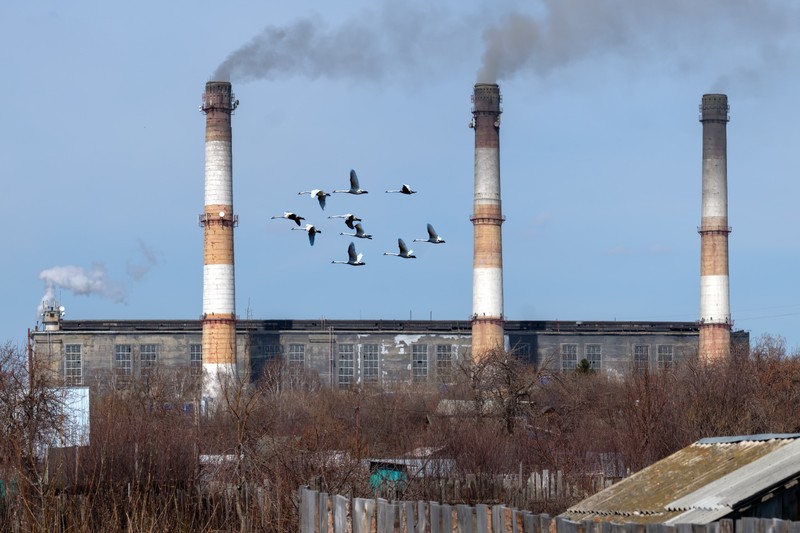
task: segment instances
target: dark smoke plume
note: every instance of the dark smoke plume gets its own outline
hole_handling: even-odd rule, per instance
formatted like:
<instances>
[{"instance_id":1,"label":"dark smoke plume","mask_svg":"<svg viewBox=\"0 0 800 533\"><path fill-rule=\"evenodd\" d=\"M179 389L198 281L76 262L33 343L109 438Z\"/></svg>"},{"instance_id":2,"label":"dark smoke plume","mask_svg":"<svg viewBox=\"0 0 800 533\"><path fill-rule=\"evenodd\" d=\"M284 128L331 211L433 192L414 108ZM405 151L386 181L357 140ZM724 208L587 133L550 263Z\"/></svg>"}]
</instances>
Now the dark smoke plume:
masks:
<instances>
[{"instance_id":1,"label":"dark smoke plume","mask_svg":"<svg viewBox=\"0 0 800 533\"><path fill-rule=\"evenodd\" d=\"M320 77L332 79L380 80L391 74L404 74L423 71L432 65L439 66L448 62L461 50L469 34L445 12L434 6L412 6L407 3L400 5L389 2L374 10L366 10L332 28L318 18L305 18L284 26L268 26L246 44L233 52L219 65L212 76L213 80L240 82L296 75L312 79Z\"/></svg>"},{"instance_id":2,"label":"dark smoke plume","mask_svg":"<svg viewBox=\"0 0 800 533\"><path fill-rule=\"evenodd\" d=\"M798 9L781 0L743 0L735 2L723 0L544 0L540 3L541 12L536 15L518 12L506 13L500 20L483 31L485 47L477 78L479 82L493 82L510 79L523 70L542 77L555 69L576 62L610 55L634 63L645 61L669 67L672 62L680 68L696 68L711 55L724 58L722 62L713 64L715 72L760 70L775 59L775 45L798 24ZM743 68L745 62L753 66Z\"/></svg>"},{"instance_id":3,"label":"dark smoke plume","mask_svg":"<svg viewBox=\"0 0 800 533\"><path fill-rule=\"evenodd\" d=\"M335 79L380 80L390 75L425 76L429 80L439 76L453 76L459 66L474 65L480 54L480 38L483 42L482 60L476 76L479 82L507 81L522 73L540 77L577 62L612 58L635 65L655 64L674 71L708 69L711 75L730 81L761 72L794 56L793 51L781 50L781 40L799 24L798 9L787 0L543 0L528 3L528 11L503 9L507 2L487 1L474 13L466 14L442 7L416 6L406 2L385 2L374 10L366 10L332 28L318 18L306 18L287 25L268 27L226 58L213 74L213 80L246 81L292 76Z\"/></svg>"}]
</instances>

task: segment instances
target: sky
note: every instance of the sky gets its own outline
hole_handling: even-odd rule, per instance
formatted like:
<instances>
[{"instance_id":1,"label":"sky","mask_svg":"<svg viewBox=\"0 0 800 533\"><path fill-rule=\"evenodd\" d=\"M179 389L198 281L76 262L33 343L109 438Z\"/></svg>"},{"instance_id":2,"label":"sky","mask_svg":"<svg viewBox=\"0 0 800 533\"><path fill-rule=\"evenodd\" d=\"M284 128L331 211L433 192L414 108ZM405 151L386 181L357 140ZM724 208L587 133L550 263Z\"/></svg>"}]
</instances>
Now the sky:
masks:
<instances>
[{"instance_id":1,"label":"sky","mask_svg":"<svg viewBox=\"0 0 800 533\"><path fill-rule=\"evenodd\" d=\"M725 93L729 96L728 163L731 310L736 329L783 338L790 350L800 349L800 256L797 163L800 75L798 65L800 8L791 0L598 0L491 0L288 2L61 2L45 0L1 4L5 107L0 134L4 264L0 284L0 343L24 344L27 329L37 327L40 301L52 298L65 307L67 319L198 319L202 312L203 232L196 221L203 208L205 117L198 109L206 81L229 78L240 104L233 117L233 161L237 315L244 319L469 319L472 305L472 224L474 133L469 127L473 83L497 81L502 91L501 162L505 315L511 320L690 321L698 320L702 141L698 107L704 93ZM332 195L324 211L300 190L347 188L350 169L356 169L366 196ZM295 211L322 230L312 247L290 221L269 217ZM373 240L352 239L342 221L328 215L356 213ZM367 264L358 268L330 263L345 259L352 240ZM382 254L395 250L401 237L418 255L411 261ZM432 223L446 244L411 243L426 236L426 223ZM383 193L405 183L420 191L412 196Z\"/></svg>"}]
</instances>

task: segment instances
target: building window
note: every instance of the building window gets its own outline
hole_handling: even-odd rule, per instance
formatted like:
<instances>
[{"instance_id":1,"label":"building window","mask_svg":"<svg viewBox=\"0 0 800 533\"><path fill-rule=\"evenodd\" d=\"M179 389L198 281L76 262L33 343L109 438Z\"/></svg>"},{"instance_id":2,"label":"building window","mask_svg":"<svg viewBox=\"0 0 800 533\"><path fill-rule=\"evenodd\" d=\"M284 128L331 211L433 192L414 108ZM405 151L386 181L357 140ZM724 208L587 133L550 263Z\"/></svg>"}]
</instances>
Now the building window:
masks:
<instances>
[{"instance_id":1,"label":"building window","mask_svg":"<svg viewBox=\"0 0 800 533\"><path fill-rule=\"evenodd\" d=\"M288 362L290 366L303 367L305 362L305 344L289 344Z\"/></svg>"},{"instance_id":2,"label":"building window","mask_svg":"<svg viewBox=\"0 0 800 533\"><path fill-rule=\"evenodd\" d=\"M562 370L575 370L577 366L577 344L561 344L561 366Z\"/></svg>"},{"instance_id":3,"label":"building window","mask_svg":"<svg viewBox=\"0 0 800 533\"><path fill-rule=\"evenodd\" d=\"M664 368L670 368L673 364L673 345L657 345L657 360L659 367Z\"/></svg>"},{"instance_id":4,"label":"building window","mask_svg":"<svg viewBox=\"0 0 800 533\"><path fill-rule=\"evenodd\" d=\"M346 387L352 385L354 374L354 344L340 344L338 347L339 360L338 379L338 383L340 387Z\"/></svg>"},{"instance_id":5,"label":"building window","mask_svg":"<svg viewBox=\"0 0 800 533\"><path fill-rule=\"evenodd\" d=\"M428 359L427 344L414 344L412 347L412 381L426 381L428 376Z\"/></svg>"},{"instance_id":6,"label":"building window","mask_svg":"<svg viewBox=\"0 0 800 533\"><path fill-rule=\"evenodd\" d=\"M197 374L202 373L202 344L190 344L189 359L189 365L192 373Z\"/></svg>"},{"instance_id":7,"label":"building window","mask_svg":"<svg viewBox=\"0 0 800 533\"><path fill-rule=\"evenodd\" d=\"M147 371L155 366L157 361L157 345L153 344L145 344L139 346L139 358L142 371Z\"/></svg>"},{"instance_id":8,"label":"building window","mask_svg":"<svg viewBox=\"0 0 800 533\"><path fill-rule=\"evenodd\" d=\"M115 369L118 374L123 375L130 376L132 372L131 346L126 344L124 345L115 345L114 366Z\"/></svg>"},{"instance_id":9,"label":"building window","mask_svg":"<svg viewBox=\"0 0 800 533\"><path fill-rule=\"evenodd\" d=\"M646 372L649 368L649 360L650 356L649 345L634 345L634 358L633 363L635 372Z\"/></svg>"},{"instance_id":10,"label":"building window","mask_svg":"<svg viewBox=\"0 0 800 533\"><path fill-rule=\"evenodd\" d=\"M586 344L586 358L590 364L590 368L593 370L601 370L602 350L601 345L597 344Z\"/></svg>"},{"instance_id":11,"label":"building window","mask_svg":"<svg viewBox=\"0 0 800 533\"><path fill-rule=\"evenodd\" d=\"M65 381L66 385L70 386L75 386L82 385L82 348L80 344L67 344L65 347L65 365L64 363Z\"/></svg>"},{"instance_id":12,"label":"building window","mask_svg":"<svg viewBox=\"0 0 800 533\"><path fill-rule=\"evenodd\" d=\"M264 361L272 361L279 357L280 353L280 345L263 345L263 353L262 357Z\"/></svg>"},{"instance_id":13,"label":"building window","mask_svg":"<svg viewBox=\"0 0 800 533\"><path fill-rule=\"evenodd\" d=\"M378 344L367 344L362 346L363 368L363 379L365 383L377 383L379 380L379 348Z\"/></svg>"},{"instance_id":14,"label":"building window","mask_svg":"<svg viewBox=\"0 0 800 533\"><path fill-rule=\"evenodd\" d=\"M532 363L531 356L531 345L526 343L519 343L514 347L513 352L520 360L526 363Z\"/></svg>"},{"instance_id":15,"label":"building window","mask_svg":"<svg viewBox=\"0 0 800 533\"><path fill-rule=\"evenodd\" d=\"M438 378L442 381L449 381L452 376L452 345L437 345L436 350L436 366Z\"/></svg>"}]
</instances>

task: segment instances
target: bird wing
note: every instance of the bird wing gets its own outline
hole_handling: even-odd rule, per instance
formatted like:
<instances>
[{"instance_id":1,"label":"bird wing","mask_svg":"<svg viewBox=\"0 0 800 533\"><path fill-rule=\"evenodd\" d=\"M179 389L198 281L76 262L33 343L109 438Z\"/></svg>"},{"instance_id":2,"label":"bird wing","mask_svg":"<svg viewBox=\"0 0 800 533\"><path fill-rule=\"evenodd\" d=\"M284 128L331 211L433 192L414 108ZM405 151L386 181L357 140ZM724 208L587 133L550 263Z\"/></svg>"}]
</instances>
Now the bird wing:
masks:
<instances>
[{"instance_id":1,"label":"bird wing","mask_svg":"<svg viewBox=\"0 0 800 533\"><path fill-rule=\"evenodd\" d=\"M354 243L351 242L348 247L348 251L349 261L354 262L358 260L358 258L355 247Z\"/></svg>"},{"instance_id":2,"label":"bird wing","mask_svg":"<svg viewBox=\"0 0 800 533\"><path fill-rule=\"evenodd\" d=\"M355 170L351 169L350 174L350 183L351 189L357 190L361 187L359 187L359 182Z\"/></svg>"},{"instance_id":3,"label":"bird wing","mask_svg":"<svg viewBox=\"0 0 800 533\"><path fill-rule=\"evenodd\" d=\"M311 247L312 246L314 245L315 237L316 233L312 231L309 231L308 236Z\"/></svg>"},{"instance_id":4,"label":"bird wing","mask_svg":"<svg viewBox=\"0 0 800 533\"><path fill-rule=\"evenodd\" d=\"M431 239L436 239L437 235L437 234L433 227L429 222L427 225L427 231Z\"/></svg>"},{"instance_id":5,"label":"bird wing","mask_svg":"<svg viewBox=\"0 0 800 533\"><path fill-rule=\"evenodd\" d=\"M317 196L320 207L324 210L325 208L326 200L326 196L323 194Z\"/></svg>"},{"instance_id":6,"label":"bird wing","mask_svg":"<svg viewBox=\"0 0 800 533\"><path fill-rule=\"evenodd\" d=\"M407 254L408 252L407 246L401 238L398 239L398 244L400 251L401 254Z\"/></svg>"}]
</instances>

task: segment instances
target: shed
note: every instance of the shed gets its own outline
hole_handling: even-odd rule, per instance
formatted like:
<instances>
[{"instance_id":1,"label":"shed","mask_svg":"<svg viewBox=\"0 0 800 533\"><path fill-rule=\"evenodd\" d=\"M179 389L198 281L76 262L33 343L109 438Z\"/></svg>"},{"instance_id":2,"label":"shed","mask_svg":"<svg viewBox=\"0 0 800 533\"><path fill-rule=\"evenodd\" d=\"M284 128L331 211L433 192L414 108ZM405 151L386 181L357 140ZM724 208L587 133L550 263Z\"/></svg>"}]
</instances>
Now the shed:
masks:
<instances>
[{"instance_id":1,"label":"shed","mask_svg":"<svg viewBox=\"0 0 800 533\"><path fill-rule=\"evenodd\" d=\"M736 519L747 517L771 518L800 521L800 434L766 434L760 435L707 438L694 443L569 508L561 517L573 520L591 520L624 523L705 524L725 518Z\"/></svg>"}]
</instances>

